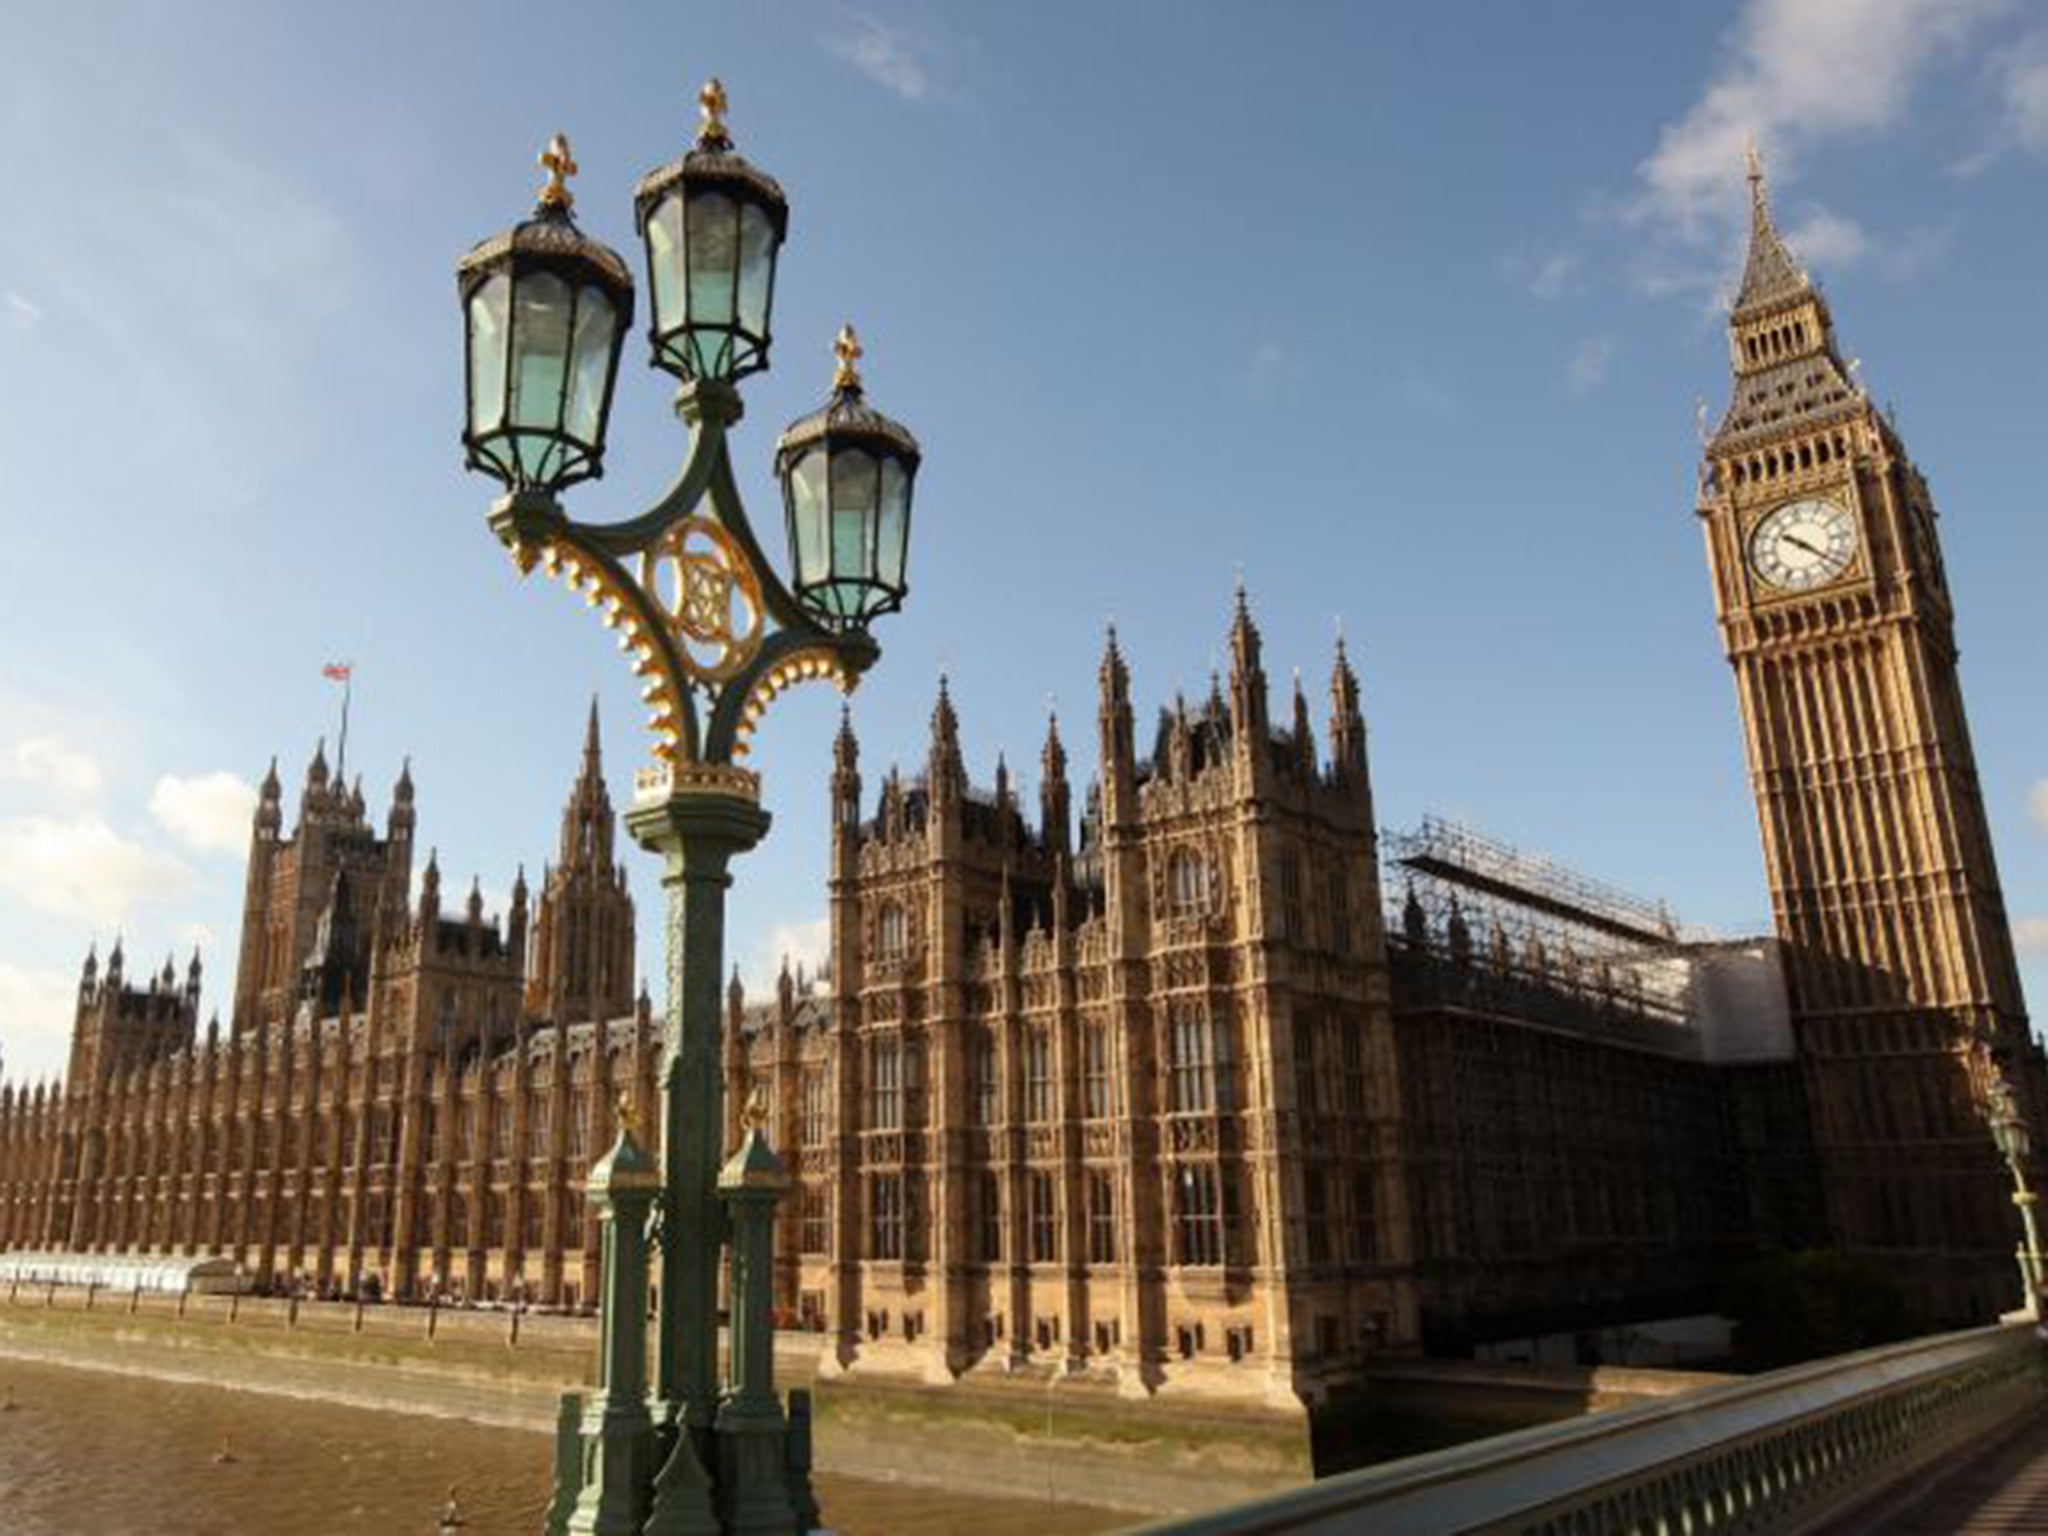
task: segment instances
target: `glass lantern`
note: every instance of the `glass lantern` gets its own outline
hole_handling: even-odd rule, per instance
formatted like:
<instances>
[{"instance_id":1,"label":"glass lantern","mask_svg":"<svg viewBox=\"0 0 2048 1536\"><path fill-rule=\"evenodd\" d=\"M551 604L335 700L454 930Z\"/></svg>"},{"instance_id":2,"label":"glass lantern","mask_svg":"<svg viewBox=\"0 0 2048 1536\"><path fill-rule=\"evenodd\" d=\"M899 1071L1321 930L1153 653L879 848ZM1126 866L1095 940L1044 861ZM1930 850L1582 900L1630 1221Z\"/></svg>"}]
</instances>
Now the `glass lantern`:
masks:
<instances>
[{"instance_id":1,"label":"glass lantern","mask_svg":"<svg viewBox=\"0 0 2048 1536\"><path fill-rule=\"evenodd\" d=\"M722 86L714 78L699 94L703 120L693 149L642 178L635 195L636 222L644 242L651 295L650 339L654 364L684 380L734 381L767 367L776 261L787 230L788 205L777 183L736 154L722 118L728 104Z\"/></svg>"},{"instance_id":2,"label":"glass lantern","mask_svg":"<svg viewBox=\"0 0 2048 1536\"><path fill-rule=\"evenodd\" d=\"M833 396L824 408L790 425L777 444L776 471L783 485L794 594L819 621L836 630L864 630L875 617L899 609L907 590L906 565L913 482L922 455L909 430L866 405L856 364L863 352L850 325L842 330L834 347L838 360Z\"/></svg>"},{"instance_id":3,"label":"glass lantern","mask_svg":"<svg viewBox=\"0 0 2048 1536\"><path fill-rule=\"evenodd\" d=\"M539 159L550 175L531 218L470 250L457 267L465 322L467 416L463 434L468 466L498 478L511 491L555 492L601 473L605 433L622 341L633 315L634 289L630 272L616 251L583 235L574 224L566 178L576 170L566 139L558 134Z\"/></svg>"}]
</instances>

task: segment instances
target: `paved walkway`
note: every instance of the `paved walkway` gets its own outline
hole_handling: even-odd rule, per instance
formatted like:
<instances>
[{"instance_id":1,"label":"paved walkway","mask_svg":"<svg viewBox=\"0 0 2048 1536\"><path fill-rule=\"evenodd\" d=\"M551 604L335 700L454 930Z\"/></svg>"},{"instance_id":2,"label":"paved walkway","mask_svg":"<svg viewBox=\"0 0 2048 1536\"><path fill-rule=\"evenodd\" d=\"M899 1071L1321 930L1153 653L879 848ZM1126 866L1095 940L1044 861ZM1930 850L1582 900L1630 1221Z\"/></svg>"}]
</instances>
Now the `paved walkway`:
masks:
<instances>
[{"instance_id":1,"label":"paved walkway","mask_svg":"<svg viewBox=\"0 0 2048 1536\"><path fill-rule=\"evenodd\" d=\"M1980 1456L1962 1461L1945 1475L1937 1475L1920 1494L1860 1512L1856 1518L1832 1529L1829 1536L1846 1536L1849 1531L1886 1536L1988 1536L1992 1533L2048 1533L2048 1407L2033 1412L2019 1429Z\"/></svg>"}]
</instances>

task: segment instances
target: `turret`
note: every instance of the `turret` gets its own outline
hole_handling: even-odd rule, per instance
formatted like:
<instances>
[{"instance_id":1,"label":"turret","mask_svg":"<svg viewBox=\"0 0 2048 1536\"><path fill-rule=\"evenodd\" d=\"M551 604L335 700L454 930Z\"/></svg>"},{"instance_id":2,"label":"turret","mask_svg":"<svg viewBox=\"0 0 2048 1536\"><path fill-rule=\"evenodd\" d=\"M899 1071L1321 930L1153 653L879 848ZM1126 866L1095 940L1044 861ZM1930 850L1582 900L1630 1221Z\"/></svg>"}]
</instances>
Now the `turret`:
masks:
<instances>
[{"instance_id":1,"label":"turret","mask_svg":"<svg viewBox=\"0 0 2048 1536\"><path fill-rule=\"evenodd\" d=\"M1265 749L1268 737L1267 682L1262 663L1262 641L1250 614L1245 589L1240 581L1236 591L1230 635L1230 704L1235 727L1235 745L1241 767L1263 768L1268 758Z\"/></svg>"},{"instance_id":2,"label":"turret","mask_svg":"<svg viewBox=\"0 0 2048 1536\"><path fill-rule=\"evenodd\" d=\"M522 864L518 866L511 895L511 905L508 920L507 946L513 955L521 958L523 964L529 918L529 892Z\"/></svg>"},{"instance_id":3,"label":"turret","mask_svg":"<svg viewBox=\"0 0 2048 1536\"><path fill-rule=\"evenodd\" d=\"M79 991L82 999L89 1000L97 989L98 961L95 941L90 947L82 969Z\"/></svg>"},{"instance_id":4,"label":"turret","mask_svg":"<svg viewBox=\"0 0 2048 1536\"><path fill-rule=\"evenodd\" d=\"M440 878L437 849L430 849L429 860L423 873L418 908L418 919L421 926L431 935L434 923L438 920L440 904Z\"/></svg>"},{"instance_id":5,"label":"turret","mask_svg":"<svg viewBox=\"0 0 2048 1536\"><path fill-rule=\"evenodd\" d=\"M392 841L404 840L409 842L416 827L415 787L410 771L410 756L403 760L400 774L394 784L391 804L387 816L387 835Z\"/></svg>"},{"instance_id":6,"label":"turret","mask_svg":"<svg viewBox=\"0 0 2048 1536\"><path fill-rule=\"evenodd\" d=\"M324 752L324 736L317 741L315 753L309 762L302 791L300 815L302 821L309 806L325 798L331 773Z\"/></svg>"},{"instance_id":7,"label":"turret","mask_svg":"<svg viewBox=\"0 0 2048 1536\"><path fill-rule=\"evenodd\" d=\"M106 971L106 986L109 991L118 992L122 986L124 963L123 939L118 935L108 960Z\"/></svg>"},{"instance_id":8,"label":"turret","mask_svg":"<svg viewBox=\"0 0 2048 1536\"><path fill-rule=\"evenodd\" d=\"M256 842L274 841L280 834L282 827L281 784L277 768L277 759L273 754L268 770L260 788L258 804L254 814L253 835Z\"/></svg>"},{"instance_id":9,"label":"turret","mask_svg":"<svg viewBox=\"0 0 2048 1536\"><path fill-rule=\"evenodd\" d=\"M1067 756L1059 735L1056 714L1049 712L1046 737L1041 756L1040 811L1044 841L1049 851L1061 854L1069 853L1072 847L1071 818L1071 793L1067 775Z\"/></svg>"},{"instance_id":10,"label":"turret","mask_svg":"<svg viewBox=\"0 0 2048 1536\"><path fill-rule=\"evenodd\" d=\"M958 720L950 698L948 679L942 672L939 679L937 697L931 717L928 756L928 780L935 809L948 797L956 801L964 795L966 778L959 740Z\"/></svg>"},{"instance_id":11,"label":"turret","mask_svg":"<svg viewBox=\"0 0 2048 1536\"><path fill-rule=\"evenodd\" d=\"M187 1005L196 1017L201 990L202 976L202 964L199 949L195 946L186 972L185 995Z\"/></svg>"},{"instance_id":12,"label":"turret","mask_svg":"<svg viewBox=\"0 0 2048 1536\"><path fill-rule=\"evenodd\" d=\"M1108 827L1135 820L1135 758L1128 672L1113 626L1109 626L1098 678L1103 820Z\"/></svg>"},{"instance_id":13,"label":"turret","mask_svg":"<svg viewBox=\"0 0 2048 1536\"><path fill-rule=\"evenodd\" d=\"M834 741L831 787L833 838L836 859L842 851L849 852L857 835L860 813L861 778L858 771L859 745L851 724L850 709L842 705L839 728Z\"/></svg>"},{"instance_id":14,"label":"turret","mask_svg":"<svg viewBox=\"0 0 2048 1536\"><path fill-rule=\"evenodd\" d=\"M1316 751L1300 671L1296 669L1293 675L1292 703L1293 707L1292 740L1299 772L1306 778L1313 778L1316 767Z\"/></svg>"},{"instance_id":15,"label":"turret","mask_svg":"<svg viewBox=\"0 0 2048 1536\"><path fill-rule=\"evenodd\" d=\"M1337 640L1330 684L1330 713L1329 728L1333 776L1363 775L1365 764L1365 739L1364 724L1360 710L1358 680L1348 659L1342 635Z\"/></svg>"}]
</instances>

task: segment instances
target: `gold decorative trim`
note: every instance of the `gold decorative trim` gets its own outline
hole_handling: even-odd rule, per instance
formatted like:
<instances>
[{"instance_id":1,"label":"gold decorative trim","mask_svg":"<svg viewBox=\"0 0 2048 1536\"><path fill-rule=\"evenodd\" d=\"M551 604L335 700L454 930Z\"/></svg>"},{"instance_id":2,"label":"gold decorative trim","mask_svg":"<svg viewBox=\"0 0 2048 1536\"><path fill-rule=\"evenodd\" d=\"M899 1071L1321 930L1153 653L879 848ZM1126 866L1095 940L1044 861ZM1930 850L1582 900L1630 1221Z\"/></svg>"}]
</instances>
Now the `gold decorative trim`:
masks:
<instances>
[{"instance_id":1,"label":"gold decorative trim","mask_svg":"<svg viewBox=\"0 0 2048 1536\"><path fill-rule=\"evenodd\" d=\"M752 735L770 704L782 693L802 682L817 679L830 679L842 694L850 694L858 681L857 675L848 671L834 652L822 645L798 650L767 672L754 686L743 705L735 734L733 753L736 758L750 755Z\"/></svg>"}]
</instances>

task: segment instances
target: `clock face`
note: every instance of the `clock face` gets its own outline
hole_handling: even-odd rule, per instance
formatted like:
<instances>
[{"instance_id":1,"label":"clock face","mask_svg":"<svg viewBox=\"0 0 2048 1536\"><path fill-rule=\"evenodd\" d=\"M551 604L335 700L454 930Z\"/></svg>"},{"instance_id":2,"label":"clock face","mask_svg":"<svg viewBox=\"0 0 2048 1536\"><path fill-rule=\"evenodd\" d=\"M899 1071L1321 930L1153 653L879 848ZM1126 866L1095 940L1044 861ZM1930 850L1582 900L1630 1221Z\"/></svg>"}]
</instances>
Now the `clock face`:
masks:
<instances>
[{"instance_id":1,"label":"clock face","mask_svg":"<svg viewBox=\"0 0 2048 1536\"><path fill-rule=\"evenodd\" d=\"M1786 592L1803 592L1823 586L1841 576L1855 557L1858 545L1854 516L1844 505L1828 499L1808 499L1787 504L1773 511L1758 524L1751 538L1751 562L1758 576L1769 586Z\"/></svg>"}]
</instances>

